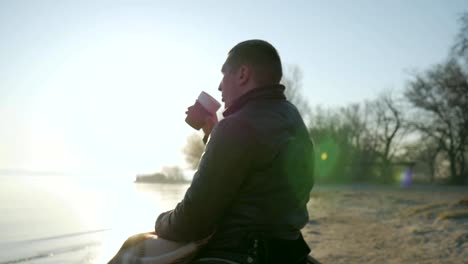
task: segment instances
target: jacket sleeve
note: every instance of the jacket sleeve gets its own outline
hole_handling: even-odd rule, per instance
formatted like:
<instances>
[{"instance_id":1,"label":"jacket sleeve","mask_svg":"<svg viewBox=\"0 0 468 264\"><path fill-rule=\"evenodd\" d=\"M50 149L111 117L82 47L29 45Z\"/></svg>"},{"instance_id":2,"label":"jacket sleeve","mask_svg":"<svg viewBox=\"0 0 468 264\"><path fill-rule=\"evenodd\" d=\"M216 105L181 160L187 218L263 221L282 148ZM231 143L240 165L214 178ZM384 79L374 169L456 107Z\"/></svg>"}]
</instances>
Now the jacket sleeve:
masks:
<instances>
[{"instance_id":1,"label":"jacket sleeve","mask_svg":"<svg viewBox=\"0 0 468 264\"><path fill-rule=\"evenodd\" d=\"M248 126L233 118L228 118L221 121L214 129L207 144L198 169L194 176L193 180L182 201L172 210L161 214L156 221L155 230L158 236L172 241L185 242L200 240L211 234L215 229L217 224L236 196L251 164L251 158L254 140Z\"/></svg>"}]
</instances>

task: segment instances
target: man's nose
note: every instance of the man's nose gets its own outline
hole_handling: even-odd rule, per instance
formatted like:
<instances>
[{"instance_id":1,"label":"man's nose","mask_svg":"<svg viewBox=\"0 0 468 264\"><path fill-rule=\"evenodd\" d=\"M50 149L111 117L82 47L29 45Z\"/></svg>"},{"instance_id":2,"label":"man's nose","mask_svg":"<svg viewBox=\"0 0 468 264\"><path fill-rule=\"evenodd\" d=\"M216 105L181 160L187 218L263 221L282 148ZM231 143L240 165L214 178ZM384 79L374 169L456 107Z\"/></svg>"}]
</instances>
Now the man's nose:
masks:
<instances>
[{"instance_id":1,"label":"man's nose","mask_svg":"<svg viewBox=\"0 0 468 264\"><path fill-rule=\"evenodd\" d=\"M221 87L221 83L220 82L218 89L220 91L222 91Z\"/></svg>"}]
</instances>

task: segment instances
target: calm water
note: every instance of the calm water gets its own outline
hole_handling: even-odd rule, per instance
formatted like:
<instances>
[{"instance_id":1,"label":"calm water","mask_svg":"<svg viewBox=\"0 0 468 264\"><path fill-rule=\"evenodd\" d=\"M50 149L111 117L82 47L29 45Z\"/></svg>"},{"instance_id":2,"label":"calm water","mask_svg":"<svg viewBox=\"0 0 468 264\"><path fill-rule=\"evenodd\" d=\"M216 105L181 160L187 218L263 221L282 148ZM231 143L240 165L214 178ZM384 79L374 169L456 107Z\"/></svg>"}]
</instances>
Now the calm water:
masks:
<instances>
[{"instance_id":1,"label":"calm water","mask_svg":"<svg viewBox=\"0 0 468 264\"><path fill-rule=\"evenodd\" d=\"M40 176L0 176L0 264L11 263L104 263L118 248L126 237L133 234L153 230L156 217L162 212L173 208L182 198L189 184L135 184L130 181L118 181L111 178L98 180L90 177Z\"/></svg>"}]
</instances>

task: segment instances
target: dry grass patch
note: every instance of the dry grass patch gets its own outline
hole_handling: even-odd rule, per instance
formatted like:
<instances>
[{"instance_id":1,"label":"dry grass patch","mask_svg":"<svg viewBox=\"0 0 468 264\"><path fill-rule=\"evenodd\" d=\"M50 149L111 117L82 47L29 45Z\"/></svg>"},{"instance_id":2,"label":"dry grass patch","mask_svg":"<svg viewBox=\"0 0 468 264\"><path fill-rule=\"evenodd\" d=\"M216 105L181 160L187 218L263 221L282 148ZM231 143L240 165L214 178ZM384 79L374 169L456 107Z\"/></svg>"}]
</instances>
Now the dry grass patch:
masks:
<instances>
[{"instance_id":1,"label":"dry grass patch","mask_svg":"<svg viewBox=\"0 0 468 264\"><path fill-rule=\"evenodd\" d=\"M468 196L465 196L463 197L459 200L452 205L456 207L458 207L456 206L464 207L468 208Z\"/></svg>"},{"instance_id":2,"label":"dry grass patch","mask_svg":"<svg viewBox=\"0 0 468 264\"><path fill-rule=\"evenodd\" d=\"M437 219L441 220L452 219L468 219L468 209L463 209L463 210L445 211L447 212L440 213L437 217Z\"/></svg>"},{"instance_id":3,"label":"dry grass patch","mask_svg":"<svg viewBox=\"0 0 468 264\"><path fill-rule=\"evenodd\" d=\"M402 211L401 214L404 216L410 216L422 213L425 213L425 216L429 216L433 214L432 210L440 209L440 208L448 206L446 204L438 203L436 204L430 204L419 206L409 208Z\"/></svg>"}]
</instances>

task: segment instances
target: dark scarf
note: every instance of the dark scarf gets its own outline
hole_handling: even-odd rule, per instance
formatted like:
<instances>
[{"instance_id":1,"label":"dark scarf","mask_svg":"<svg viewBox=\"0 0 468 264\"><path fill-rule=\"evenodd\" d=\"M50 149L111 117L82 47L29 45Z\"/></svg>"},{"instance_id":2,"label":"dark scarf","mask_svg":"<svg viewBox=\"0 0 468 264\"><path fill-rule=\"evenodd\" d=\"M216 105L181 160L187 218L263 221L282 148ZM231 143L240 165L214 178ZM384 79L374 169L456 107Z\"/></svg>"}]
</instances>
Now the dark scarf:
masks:
<instances>
[{"instance_id":1,"label":"dark scarf","mask_svg":"<svg viewBox=\"0 0 468 264\"><path fill-rule=\"evenodd\" d=\"M256 88L244 94L234 101L232 105L223 112L223 116L226 117L236 112L242 108L245 104L252 100L261 99L270 99L285 100L286 98L284 94L285 87L280 84L275 85L265 86Z\"/></svg>"}]
</instances>

